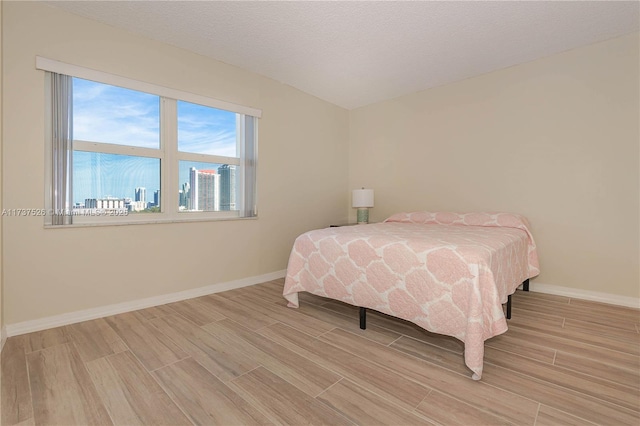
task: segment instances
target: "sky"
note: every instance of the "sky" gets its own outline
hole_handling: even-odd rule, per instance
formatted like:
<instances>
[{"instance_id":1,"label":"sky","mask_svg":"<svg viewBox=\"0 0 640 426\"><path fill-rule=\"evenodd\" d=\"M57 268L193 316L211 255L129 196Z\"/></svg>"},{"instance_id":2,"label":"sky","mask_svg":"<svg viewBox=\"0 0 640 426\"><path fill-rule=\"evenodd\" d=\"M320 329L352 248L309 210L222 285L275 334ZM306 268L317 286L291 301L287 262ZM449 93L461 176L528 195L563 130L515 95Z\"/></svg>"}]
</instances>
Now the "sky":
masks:
<instances>
[{"instance_id":1,"label":"sky","mask_svg":"<svg viewBox=\"0 0 640 426\"><path fill-rule=\"evenodd\" d=\"M77 140L160 149L160 98L154 95L80 79L73 78L73 139ZM73 160L73 203L83 203L86 198L100 198L110 196L120 198L128 197L134 199L135 187L146 187L147 202L153 202L153 192L160 188L160 160L153 158L74 151ZM178 151L236 157L236 113L184 102L178 100ZM180 161L180 181L170 185L177 192L182 183L188 181L189 167L216 169L221 165Z\"/></svg>"}]
</instances>

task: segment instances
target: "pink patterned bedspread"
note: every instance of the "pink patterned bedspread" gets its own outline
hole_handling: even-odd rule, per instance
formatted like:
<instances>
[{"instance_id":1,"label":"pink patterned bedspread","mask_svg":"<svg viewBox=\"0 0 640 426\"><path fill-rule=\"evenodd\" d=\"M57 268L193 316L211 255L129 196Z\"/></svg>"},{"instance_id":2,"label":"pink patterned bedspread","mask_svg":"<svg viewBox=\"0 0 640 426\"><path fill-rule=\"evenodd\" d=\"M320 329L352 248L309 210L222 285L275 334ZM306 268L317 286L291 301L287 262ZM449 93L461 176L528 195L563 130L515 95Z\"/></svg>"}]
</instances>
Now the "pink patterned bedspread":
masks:
<instances>
[{"instance_id":1,"label":"pink patterned bedspread","mask_svg":"<svg viewBox=\"0 0 640 426\"><path fill-rule=\"evenodd\" d=\"M465 363L472 370L474 380L480 380L483 371L484 341L508 330L502 305L523 281L539 274L537 251L526 218L519 215L504 213L441 213L415 212L392 215L384 223L320 229L301 234L296 240L290 256L283 294L291 307L299 307L298 292L303 291L378 311L410 321L431 332L452 336L465 343Z\"/></svg>"}]
</instances>

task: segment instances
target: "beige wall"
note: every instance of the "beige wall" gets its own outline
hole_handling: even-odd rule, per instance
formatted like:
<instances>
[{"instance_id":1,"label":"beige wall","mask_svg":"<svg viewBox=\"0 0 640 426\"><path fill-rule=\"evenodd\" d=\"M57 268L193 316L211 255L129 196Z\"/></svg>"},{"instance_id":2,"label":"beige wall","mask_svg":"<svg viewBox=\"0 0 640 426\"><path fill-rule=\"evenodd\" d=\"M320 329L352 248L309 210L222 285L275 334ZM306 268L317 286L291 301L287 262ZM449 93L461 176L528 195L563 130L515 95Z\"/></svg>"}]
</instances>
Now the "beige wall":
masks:
<instances>
[{"instance_id":1,"label":"beige wall","mask_svg":"<svg viewBox=\"0 0 640 426\"><path fill-rule=\"evenodd\" d=\"M33 66L36 55L263 109L260 125L259 220L44 230L41 217L3 218L0 306L0 322L10 324L270 273L284 269L293 239L302 231L344 221L350 212L348 189L364 186L376 189L376 205L371 214L376 221L400 210L505 210L523 213L530 218L541 253L542 273L536 282L634 297L639 297L639 222L638 35L625 37L349 112L277 82L212 60L32 2L3 2L2 23L3 104L2 153L4 184L0 208L42 208L44 204L44 75Z\"/></svg>"},{"instance_id":2,"label":"beige wall","mask_svg":"<svg viewBox=\"0 0 640 426\"><path fill-rule=\"evenodd\" d=\"M5 301L5 323L9 324L256 276L285 269L294 238L303 231L346 219L348 214L348 112L290 87L219 62L78 17L45 5L28 2L5 2L3 20L5 48L3 53L5 69L4 116L4 208L42 208L44 204L44 74L33 66L36 55L263 109L260 125L258 185L259 189L259 220L251 220L61 229L44 229L42 217L5 218L4 241Z\"/></svg>"},{"instance_id":3,"label":"beige wall","mask_svg":"<svg viewBox=\"0 0 640 426\"><path fill-rule=\"evenodd\" d=\"M638 298L640 290L639 261L639 53L638 33L488 74L351 111L350 116L350 187L374 187L376 202L371 214L374 220L381 220L394 212L420 210L452 210L456 211L497 210L523 213L530 219L539 249L542 273L535 282Z\"/></svg>"}]
</instances>

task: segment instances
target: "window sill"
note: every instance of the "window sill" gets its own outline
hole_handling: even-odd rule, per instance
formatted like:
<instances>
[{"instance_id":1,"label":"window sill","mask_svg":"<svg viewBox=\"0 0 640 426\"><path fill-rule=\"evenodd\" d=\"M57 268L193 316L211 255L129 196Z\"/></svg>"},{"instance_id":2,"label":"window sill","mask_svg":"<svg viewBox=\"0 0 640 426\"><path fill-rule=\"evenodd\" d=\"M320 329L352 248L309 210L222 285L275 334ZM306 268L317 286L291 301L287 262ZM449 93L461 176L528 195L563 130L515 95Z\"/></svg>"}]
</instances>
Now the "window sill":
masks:
<instances>
[{"instance_id":1,"label":"window sill","mask_svg":"<svg viewBox=\"0 0 640 426\"><path fill-rule=\"evenodd\" d=\"M111 222L79 223L68 225L53 225L45 224L43 229L68 229L92 227L117 226L142 225L157 224L171 224L184 223L207 222L235 221L256 220L259 218L255 216L253 217L232 217L210 218L200 218L178 219L161 219L153 220L117 222Z\"/></svg>"}]
</instances>

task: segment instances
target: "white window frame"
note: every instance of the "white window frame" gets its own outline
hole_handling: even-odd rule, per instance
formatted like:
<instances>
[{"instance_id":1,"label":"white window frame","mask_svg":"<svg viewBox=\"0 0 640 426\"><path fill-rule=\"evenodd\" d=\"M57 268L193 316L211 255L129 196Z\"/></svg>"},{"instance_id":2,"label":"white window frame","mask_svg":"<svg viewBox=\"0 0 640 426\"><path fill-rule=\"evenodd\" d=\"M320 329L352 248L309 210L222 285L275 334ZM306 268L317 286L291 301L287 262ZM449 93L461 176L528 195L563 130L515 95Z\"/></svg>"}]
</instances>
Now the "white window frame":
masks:
<instances>
[{"instance_id":1,"label":"white window frame","mask_svg":"<svg viewBox=\"0 0 640 426\"><path fill-rule=\"evenodd\" d=\"M179 161L188 161L235 165L241 168L244 162L244 153L245 119L250 116L253 120L255 142L257 145L257 130L258 120L262 115L261 110L182 91L127 78L91 69L36 56L36 69L57 73L160 96L160 145L158 149L87 141L73 139L73 151L80 151L156 158L160 160L161 192L159 213L140 213L124 216L73 216L73 225L93 225L174 222L245 218L239 213L244 211L245 191L244 173L240 173L236 176L239 196L237 211L179 211ZM240 115L236 129L237 157L190 153L178 151L177 124L177 104L178 100L233 112ZM45 208L51 212L52 195L51 182L51 143L47 136L45 155ZM44 224L51 226L51 215L46 215ZM46 96L51 96L51 91L47 84ZM51 103L46 101L47 109L51 108ZM51 117L51 111L47 110L47 117ZM248 218L257 218L256 213Z\"/></svg>"}]
</instances>

